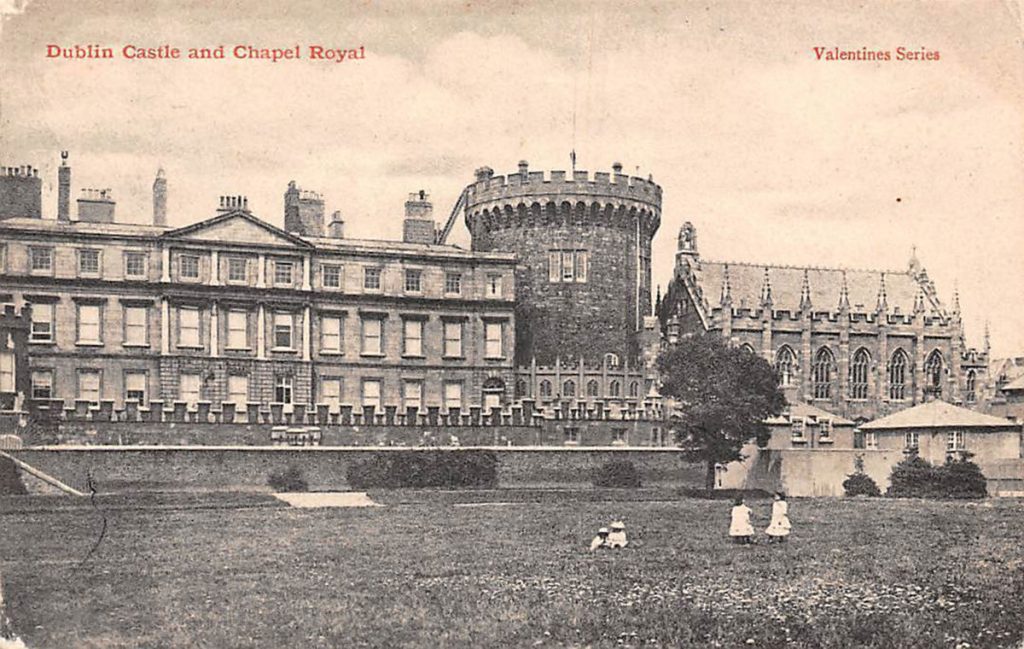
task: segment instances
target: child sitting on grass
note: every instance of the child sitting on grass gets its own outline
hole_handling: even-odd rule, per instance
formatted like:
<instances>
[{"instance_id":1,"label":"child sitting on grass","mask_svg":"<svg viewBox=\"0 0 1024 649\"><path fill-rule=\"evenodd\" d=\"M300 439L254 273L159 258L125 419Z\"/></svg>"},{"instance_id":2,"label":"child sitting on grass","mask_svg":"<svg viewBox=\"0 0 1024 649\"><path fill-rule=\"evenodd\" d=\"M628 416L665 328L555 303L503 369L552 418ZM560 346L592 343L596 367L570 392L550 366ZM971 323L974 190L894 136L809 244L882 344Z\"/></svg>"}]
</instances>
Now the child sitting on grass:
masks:
<instances>
[{"instance_id":1,"label":"child sitting on grass","mask_svg":"<svg viewBox=\"0 0 1024 649\"><path fill-rule=\"evenodd\" d=\"M611 531L608 537L608 546L612 548L625 548L628 544L625 529L625 525L621 521L617 521L610 524Z\"/></svg>"},{"instance_id":2,"label":"child sitting on grass","mask_svg":"<svg viewBox=\"0 0 1024 649\"><path fill-rule=\"evenodd\" d=\"M608 547L608 540L609 532L608 528L603 527L598 530L597 534L592 541L589 550L594 551L600 548L604 548Z\"/></svg>"},{"instance_id":3,"label":"child sitting on grass","mask_svg":"<svg viewBox=\"0 0 1024 649\"><path fill-rule=\"evenodd\" d=\"M729 530L729 535L734 539L734 543L739 544L750 544L755 533L751 521L751 509L745 505L742 497L737 497L734 501L734 505L731 511L731 522Z\"/></svg>"}]
</instances>

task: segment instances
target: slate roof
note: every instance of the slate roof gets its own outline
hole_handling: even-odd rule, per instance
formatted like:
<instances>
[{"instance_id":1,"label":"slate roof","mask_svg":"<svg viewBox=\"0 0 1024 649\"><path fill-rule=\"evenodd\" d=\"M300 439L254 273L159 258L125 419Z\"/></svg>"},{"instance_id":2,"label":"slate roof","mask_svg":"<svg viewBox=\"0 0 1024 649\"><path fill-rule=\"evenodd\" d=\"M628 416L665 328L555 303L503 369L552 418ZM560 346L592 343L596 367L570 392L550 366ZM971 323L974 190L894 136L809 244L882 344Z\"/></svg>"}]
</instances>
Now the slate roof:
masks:
<instances>
[{"instance_id":1,"label":"slate roof","mask_svg":"<svg viewBox=\"0 0 1024 649\"><path fill-rule=\"evenodd\" d=\"M1001 388L1002 391L1007 392L1013 392L1024 391L1024 375L1021 375Z\"/></svg>"},{"instance_id":2,"label":"slate roof","mask_svg":"<svg viewBox=\"0 0 1024 649\"><path fill-rule=\"evenodd\" d=\"M838 415L812 405L804 403L794 403L789 406L785 412L780 416L767 419L765 423L772 424L789 424L795 418L800 418L804 419L813 418L818 420L827 419L831 419L833 426L852 426L856 423L839 415Z\"/></svg>"},{"instance_id":3,"label":"slate roof","mask_svg":"<svg viewBox=\"0 0 1024 649\"><path fill-rule=\"evenodd\" d=\"M773 310L799 311L805 272L808 280L812 311L837 311L845 274L850 311L854 313L875 313L883 275L889 312L893 313L897 307L904 314L912 314L916 297L921 289L918 280L907 270L890 271L803 267L708 261L701 260L698 278L704 297L713 308L719 304L727 269L733 308L760 306L766 268L770 284ZM944 312L941 303L936 299L925 296L925 303L927 315L936 316Z\"/></svg>"},{"instance_id":4,"label":"slate roof","mask_svg":"<svg viewBox=\"0 0 1024 649\"><path fill-rule=\"evenodd\" d=\"M940 428L959 428L976 429L980 428L997 429L1020 429L1020 425L1008 420L980 413L953 405L943 401L935 400L906 409L876 420L860 425L861 430L931 429Z\"/></svg>"}]
</instances>

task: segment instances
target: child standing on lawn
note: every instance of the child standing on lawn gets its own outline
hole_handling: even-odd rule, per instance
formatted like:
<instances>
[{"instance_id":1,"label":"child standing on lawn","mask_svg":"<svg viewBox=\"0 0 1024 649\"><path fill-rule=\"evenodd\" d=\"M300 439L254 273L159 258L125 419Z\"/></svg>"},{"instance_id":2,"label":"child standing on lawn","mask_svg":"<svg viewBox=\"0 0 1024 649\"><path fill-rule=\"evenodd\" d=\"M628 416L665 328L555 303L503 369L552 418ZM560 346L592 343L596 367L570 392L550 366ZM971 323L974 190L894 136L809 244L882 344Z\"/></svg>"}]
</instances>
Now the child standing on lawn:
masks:
<instances>
[{"instance_id":1,"label":"child standing on lawn","mask_svg":"<svg viewBox=\"0 0 1024 649\"><path fill-rule=\"evenodd\" d=\"M737 497L734 501L734 505L731 511L731 524L729 530L729 534L734 540L735 544L751 544L754 531L751 521L751 509L745 505L742 497Z\"/></svg>"},{"instance_id":2,"label":"child standing on lawn","mask_svg":"<svg viewBox=\"0 0 1024 649\"><path fill-rule=\"evenodd\" d=\"M790 532L791 524L788 518L788 504L784 493L780 491L775 493L770 524L766 529L766 533L769 538L769 542L776 542L781 543L785 541Z\"/></svg>"}]
</instances>

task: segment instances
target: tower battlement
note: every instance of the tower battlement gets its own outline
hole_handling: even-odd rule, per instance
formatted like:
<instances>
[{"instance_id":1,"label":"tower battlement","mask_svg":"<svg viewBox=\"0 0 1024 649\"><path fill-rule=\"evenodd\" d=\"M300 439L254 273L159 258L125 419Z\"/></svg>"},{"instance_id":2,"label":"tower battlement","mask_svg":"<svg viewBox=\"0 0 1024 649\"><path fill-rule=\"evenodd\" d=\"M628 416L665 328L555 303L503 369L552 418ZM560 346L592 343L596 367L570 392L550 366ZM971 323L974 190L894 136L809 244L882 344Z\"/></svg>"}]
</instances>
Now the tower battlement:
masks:
<instances>
[{"instance_id":1,"label":"tower battlement","mask_svg":"<svg viewBox=\"0 0 1024 649\"><path fill-rule=\"evenodd\" d=\"M521 171L503 176L494 176L493 171L486 167L477 171L477 181L467 187L467 209L471 211L493 207L492 203L502 204L519 202L530 203L560 202L564 200L578 201L584 199L620 205L624 202L632 202L661 212L662 188L652 180L619 173L579 171L568 173L560 170L528 172L522 164Z\"/></svg>"}]
</instances>

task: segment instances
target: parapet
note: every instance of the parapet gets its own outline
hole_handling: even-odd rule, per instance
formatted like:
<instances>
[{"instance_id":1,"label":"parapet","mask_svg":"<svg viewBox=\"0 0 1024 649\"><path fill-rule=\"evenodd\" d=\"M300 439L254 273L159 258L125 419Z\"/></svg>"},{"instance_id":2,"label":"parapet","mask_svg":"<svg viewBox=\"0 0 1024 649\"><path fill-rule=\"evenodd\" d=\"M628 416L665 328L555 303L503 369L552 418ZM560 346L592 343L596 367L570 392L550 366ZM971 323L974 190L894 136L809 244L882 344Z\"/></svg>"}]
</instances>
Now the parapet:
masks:
<instances>
[{"instance_id":1,"label":"parapet","mask_svg":"<svg viewBox=\"0 0 1024 649\"><path fill-rule=\"evenodd\" d=\"M661 213L662 188L652 180L619 173L574 171L568 174L564 171L528 171L525 164L521 163L519 172L514 172L504 176L495 176L488 166L476 172L477 180L466 188L467 212L490 203L511 203L554 202L588 200L616 202L635 202Z\"/></svg>"}]
</instances>

